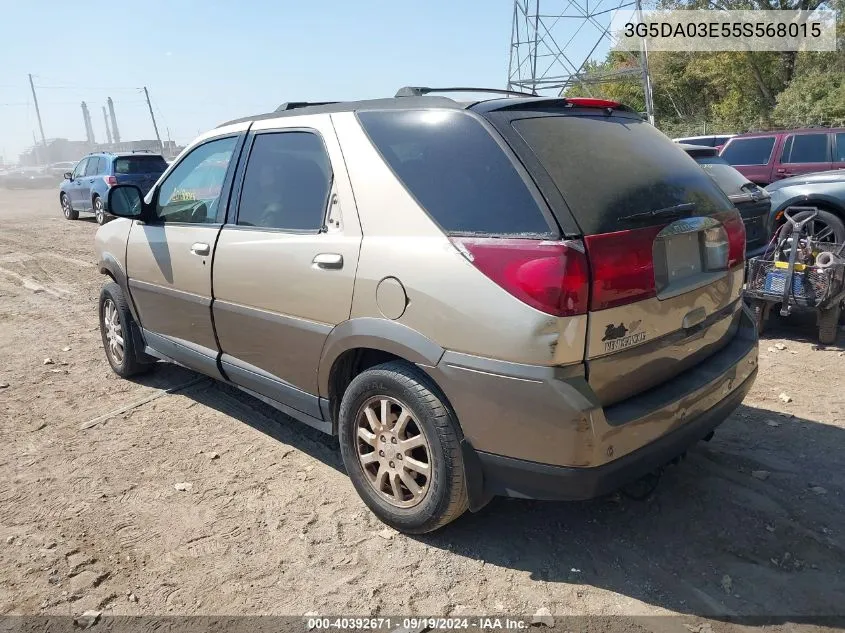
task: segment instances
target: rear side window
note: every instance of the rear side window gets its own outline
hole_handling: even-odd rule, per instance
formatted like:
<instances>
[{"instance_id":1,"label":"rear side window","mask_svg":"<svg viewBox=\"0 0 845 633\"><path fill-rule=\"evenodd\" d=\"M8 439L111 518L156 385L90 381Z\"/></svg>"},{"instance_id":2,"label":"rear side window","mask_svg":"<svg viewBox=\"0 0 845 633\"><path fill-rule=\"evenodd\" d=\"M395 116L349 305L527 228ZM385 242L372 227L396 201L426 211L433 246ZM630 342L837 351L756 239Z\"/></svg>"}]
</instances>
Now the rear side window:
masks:
<instances>
[{"instance_id":1,"label":"rear side window","mask_svg":"<svg viewBox=\"0 0 845 633\"><path fill-rule=\"evenodd\" d=\"M244 178L239 206L237 225L298 231L317 231L322 228L332 181L330 161L321 138L310 132L259 133L255 138L249 157Z\"/></svg>"},{"instance_id":2,"label":"rear side window","mask_svg":"<svg viewBox=\"0 0 845 633\"><path fill-rule=\"evenodd\" d=\"M115 174L133 174L162 173L167 169L167 164L161 156L133 156L131 157L119 157L115 159Z\"/></svg>"},{"instance_id":3,"label":"rear side window","mask_svg":"<svg viewBox=\"0 0 845 633\"><path fill-rule=\"evenodd\" d=\"M507 155L481 123L466 113L446 110L422 110L418 111L359 112L358 117L368 135L384 159L407 189L445 232L452 234L470 234L548 236L554 233L525 182Z\"/></svg>"},{"instance_id":4,"label":"rear side window","mask_svg":"<svg viewBox=\"0 0 845 633\"><path fill-rule=\"evenodd\" d=\"M722 158L732 165L768 165L775 142L775 137L757 137L741 139L735 139L729 142L721 153Z\"/></svg>"},{"instance_id":5,"label":"rear side window","mask_svg":"<svg viewBox=\"0 0 845 633\"><path fill-rule=\"evenodd\" d=\"M513 121L512 125L534 153L562 195L581 229L587 235L617 231L662 222L662 218L652 219L647 216L651 212L693 203L696 215L705 215L732 208L725 195L686 153L647 122L632 117L560 116L540 116Z\"/></svg>"},{"instance_id":6,"label":"rear side window","mask_svg":"<svg viewBox=\"0 0 845 633\"><path fill-rule=\"evenodd\" d=\"M802 163L825 162L830 162L828 142L828 135L826 134L809 134L795 135L790 137L785 144L781 160L782 163Z\"/></svg>"}]
</instances>

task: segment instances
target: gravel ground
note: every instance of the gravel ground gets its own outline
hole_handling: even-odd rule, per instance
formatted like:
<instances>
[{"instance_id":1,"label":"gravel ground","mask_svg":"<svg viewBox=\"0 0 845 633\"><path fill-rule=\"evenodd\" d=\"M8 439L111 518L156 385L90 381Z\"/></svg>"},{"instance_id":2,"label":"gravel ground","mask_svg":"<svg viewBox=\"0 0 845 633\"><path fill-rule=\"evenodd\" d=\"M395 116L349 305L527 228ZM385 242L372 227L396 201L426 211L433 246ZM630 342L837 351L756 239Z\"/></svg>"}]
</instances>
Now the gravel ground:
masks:
<instances>
[{"instance_id":1,"label":"gravel ground","mask_svg":"<svg viewBox=\"0 0 845 633\"><path fill-rule=\"evenodd\" d=\"M178 367L164 366L135 382L117 379L106 363L97 326L96 301L103 280L93 262L94 219L63 220L55 191L0 191L0 386L0 503L0 614L76 615L91 609L119 615L288 614L532 614L544 606L556 615L680 615L691 623L703 616L777 615L790 620L845 612L845 397L842 348L814 349L814 328L799 319L780 324L761 346L760 373L752 393L710 442L695 447L680 465L667 470L655 495L643 502L616 495L586 503L542 503L501 499L432 535L408 538L383 527L362 505L345 475L335 443L244 394ZM98 417L188 382L187 386L97 422Z\"/></svg>"}]
</instances>

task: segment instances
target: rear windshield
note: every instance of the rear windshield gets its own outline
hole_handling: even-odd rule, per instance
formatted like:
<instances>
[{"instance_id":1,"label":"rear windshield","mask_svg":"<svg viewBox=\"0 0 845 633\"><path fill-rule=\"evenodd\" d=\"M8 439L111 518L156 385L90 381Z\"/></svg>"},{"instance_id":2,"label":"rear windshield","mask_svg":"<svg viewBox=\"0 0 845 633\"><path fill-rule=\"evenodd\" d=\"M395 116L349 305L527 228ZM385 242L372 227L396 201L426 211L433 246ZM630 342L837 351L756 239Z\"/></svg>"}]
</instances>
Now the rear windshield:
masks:
<instances>
[{"instance_id":1,"label":"rear windshield","mask_svg":"<svg viewBox=\"0 0 845 633\"><path fill-rule=\"evenodd\" d=\"M726 194L731 195L746 193L750 181L738 171L719 157L713 156L704 156L700 157L696 157L696 161Z\"/></svg>"},{"instance_id":2,"label":"rear windshield","mask_svg":"<svg viewBox=\"0 0 845 633\"><path fill-rule=\"evenodd\" d=\"M166 170L167 164L162 156L133 156L131 157L119 157L115 159L115 174L163 173Z\"/></svg>"},{"instance_id":3,"label":"rear windshield","mask_svg":"<svg viewBox=\"0 0 845 633\"><path fill-rule=\"evenodd\" d=\"M513 163L480 122L464 112L444 110L358 112L358 117L369 137L392 170L418 202L444 231L451 234L471 234L545 236L553 235L550 225Z\"/></svg>"},{"instance_id":4,"label":"rear windshield","mask_svg":"<svg viewBox=\"0 0 845 633\"><path fill-rule=\"evenodd\" d=\"M758 137L739 139L735 139L728 143L722 151L720 155L725 161L732 165L767 165L769 161L775 141L775 137Z\"/></svg>"},{"instance_id":5,"label":"rear windshield","mask_svg":"<svg viewBox=\"0 0 845 633\"><path fill-rule=\"evenodd\" d=\"M692 203L697 215L706 215L731 208L730 202L715 184L681 148L643 120L625 117L563 116L543 116L516 120L511 124L533 151L561 193L582 231L587 235L635 228L625 217ZM662 218L651 221L638 219L636 226L666 222Z\"/></svg>"}]
</instances>

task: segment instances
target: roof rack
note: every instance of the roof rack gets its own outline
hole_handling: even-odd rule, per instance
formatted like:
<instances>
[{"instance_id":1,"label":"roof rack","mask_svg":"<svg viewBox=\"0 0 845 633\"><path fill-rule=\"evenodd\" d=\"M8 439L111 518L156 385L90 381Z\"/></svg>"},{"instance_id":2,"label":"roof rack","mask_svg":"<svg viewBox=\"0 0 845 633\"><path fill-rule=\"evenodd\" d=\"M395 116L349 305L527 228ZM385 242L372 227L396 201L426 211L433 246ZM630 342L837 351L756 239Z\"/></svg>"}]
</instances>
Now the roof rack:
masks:
<instances>
[{"instance_id":1,"label":"roof rack","mask_svg":"<svg viewBox=\"0 0 845 633\"><path fill-rule=\"evenodd\" d=\"M149 149L135 149L131 150L131 153L153 153L153 151Z\"/></svg>"},{"instance_id":2,"label":"roof rack","mask_svg":"<svg viewBox=\"0 0 845 633\"><path fill-rule=\"evenodd\" d=\"M396 92L395 97L416 97L425 95L434 92L477 92L497 94L502 94L514 96L533 97L539 96L535 93L532 93L492 88L462 87L432 88L428 87L406 86L401 88Z\"/></svg>"},{"instance_id":3,"label":"roof rack","mask_svg":"<svg viewBox=\"0 0 845 633\"><path fill-rule=\"evenodd\" d=\"M335 101L321 102L301 102L287 102L280 105L274 112L281 112L301 108L312 106L331 105L329 104L339 103Z\"/></svg>"}]
</instances>

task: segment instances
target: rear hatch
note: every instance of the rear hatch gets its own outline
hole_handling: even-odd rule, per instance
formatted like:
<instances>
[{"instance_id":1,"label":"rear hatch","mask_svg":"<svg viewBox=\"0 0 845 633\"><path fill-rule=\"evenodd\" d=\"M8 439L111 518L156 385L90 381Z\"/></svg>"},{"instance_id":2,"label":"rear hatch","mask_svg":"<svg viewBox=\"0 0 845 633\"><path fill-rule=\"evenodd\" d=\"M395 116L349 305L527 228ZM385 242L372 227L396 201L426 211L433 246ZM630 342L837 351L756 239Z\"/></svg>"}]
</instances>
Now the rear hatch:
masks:
<instances>
[{"instance_id":1,"label":"rear hatch","mask_svg":"<svg viewBox=\"0 0 845 633\"><path fill-rule=\"evenodd\" d=\"M749 180L723 159L717 156L703 156L695 158L698 163L720 188L739 211L744 223L746 232L746 252L753 252L764 247L768 240L766 225L771 203L769 193Z\"/></svg>"},{"instance_id":2,"label":"rear hatch","mask_svg":"<svg viewBox=\"0 0 845 633\"><path fill-rule=\"evenodd\" d=\"M120 156L114 159L114 175L118 184L125 184L134 185L140 188L143 194L147 193L167 167L166 161L159 155L133 155L131 156Z\"/></svg>"},{"instance_id":3,"label":"rear hatch","mask_svg":"<svg viewBox=\"0 0 845 633\"><path fill-rule=\"evenodd\" d=\"M585 354L589 383L603 405L615 404L669 380L725 347L738 328L745 241L744 224L724 193L683 150L634 113L599 100L546 100L537 102L514 100L514 104L482 112L508 140L542 191L566 236L582 239L589 273L588 333Z\"/></svg>"}]
</instances>

